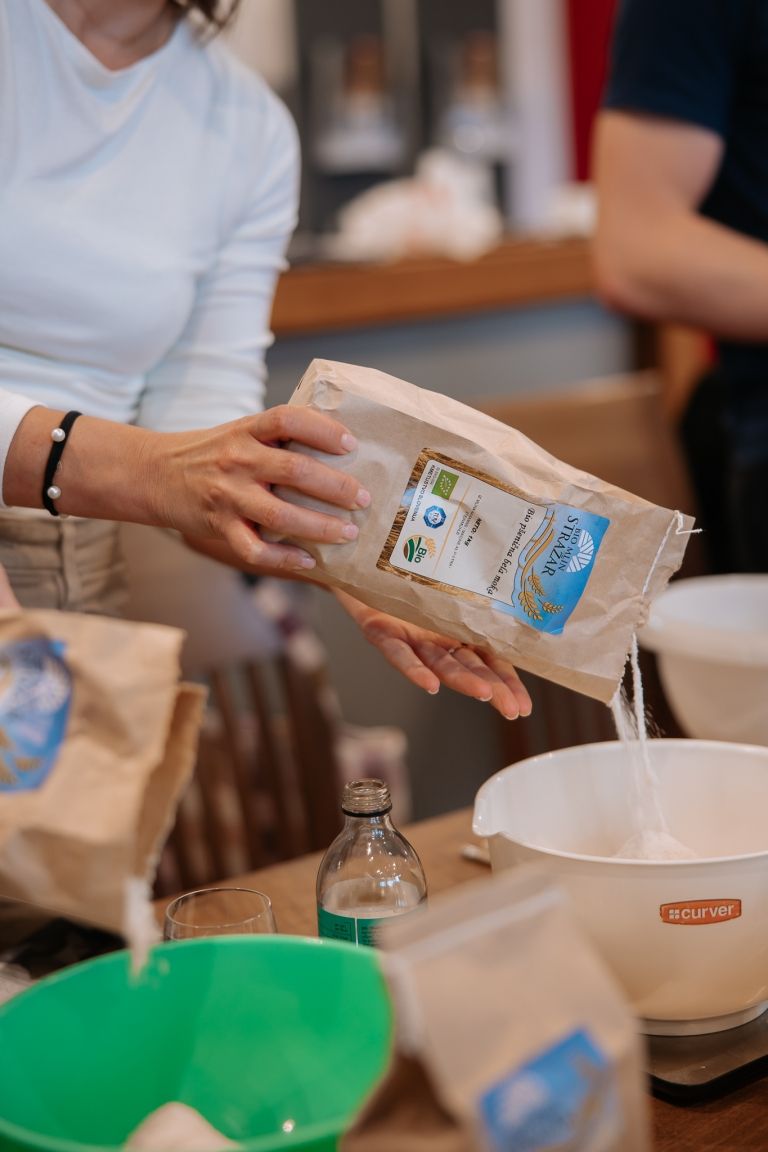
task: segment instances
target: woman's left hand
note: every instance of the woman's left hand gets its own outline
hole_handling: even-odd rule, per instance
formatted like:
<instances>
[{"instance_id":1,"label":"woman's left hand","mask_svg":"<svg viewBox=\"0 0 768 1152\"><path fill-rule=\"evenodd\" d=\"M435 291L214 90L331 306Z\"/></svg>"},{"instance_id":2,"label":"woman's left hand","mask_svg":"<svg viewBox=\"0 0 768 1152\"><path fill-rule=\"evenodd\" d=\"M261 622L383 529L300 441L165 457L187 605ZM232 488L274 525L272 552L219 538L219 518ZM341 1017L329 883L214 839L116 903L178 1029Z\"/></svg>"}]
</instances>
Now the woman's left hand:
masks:
<instances>
[{"instance_id":1,"label":"woman's left hand","mask_svg":"<svg viewBox=\"0 0 768 1152\"><path fill-rule=\"evenodd\" d=\"M371 608L339 590L332 590L338 602L357 625L366 639L377 648L390 664L415 685L434 695L442 685L479 701L488 702L507 719L528 716L532 709L531 699L515 668L506 661L467 645L461 645L449 638L405 622L397 618ZM186 543L196 551L241 570L247 570L224 542L207 538L199 539L186 538ZM258 575L286 576L284 569L270 572L254 569Z\"/></svg>"},{"instance_id":2,"label":"woman's left hand","mask_svg":"<svg viewBox=\"0 0 768 1152\"><path fill-rule=\"evenodd\" d=\"M532 708L531 699L515 668L505 660L403 621L367 606L345 593L335 591L335 595L341 605L359 627L366 639L377 648L388 662L414 684L432 694L436 694L442 684L455 691L480 701L489 702L507 720L530 715Z\"/></svg>"}]
</instances>

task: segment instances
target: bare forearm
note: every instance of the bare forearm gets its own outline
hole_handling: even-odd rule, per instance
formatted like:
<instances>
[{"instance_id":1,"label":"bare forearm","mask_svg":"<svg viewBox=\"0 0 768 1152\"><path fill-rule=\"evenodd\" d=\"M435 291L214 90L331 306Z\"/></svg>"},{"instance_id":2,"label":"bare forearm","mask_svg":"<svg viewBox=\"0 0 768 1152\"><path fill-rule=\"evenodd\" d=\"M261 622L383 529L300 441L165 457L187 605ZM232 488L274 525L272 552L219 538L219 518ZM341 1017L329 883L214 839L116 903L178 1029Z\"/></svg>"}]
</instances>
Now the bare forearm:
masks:
<instances>
[{"instance_id":1,"label":"bare forearm","mask_svg":"<svg viewBox=\"0 0 768 1152\"><path fill-rule=\"evenodd\" d=\"M641 113L610 110L599 114L595 136L594 172L598 198L598 224L594 247L594 264L598 291L608 304L651 320L676 322L705 329L720 337L746 341L768 341L768 246L702 216L699 211L715 183L725 155L725 140L717 133L693 124Z\"/></svg>"},{"instance_id":2,"label":"bare forearm","mask_svg":"<svg viewBox=\"0 0 768 1152\"><path fill-rule=\"evenodd\" d=\"M692 212L661 212L640 220L625 217L600 222L595 244L595 269L599 291L608 304L650 320L678 322L707 330L720 337L748 341L768 341L768 246L739 234Z\"/></svg>"},{"instance_id":3,"label":"bare forearm","mask_svg":"<svg viewBox=\"0 0 768 1152\"><path fill-rule=\"evenodd\" d=\"M279 447L288 441L307 446L330 459L354 451L357 442L337 420L303 406L281 406L213 428L171 433L155 432L82 416L71 428L55 480L62 493L56 502L58 512L174 528L190 538L220 539L242 564L264 572L301 573L313 569L316 561L299 545L273 543L260 535L261 527L277 538L345 544L359 533L348 512L369 506L370 494L359 486L354 476L308 455ZM12 506L41 508L43 477L52 442L51 433L64 415L59 411L33 407L24 417L11 443L3 479L4 502ZM314 511L276 497L272 488L290 489L338 508L338 515Z\"/></svg>"},{"instance_id":4,"label":"bare forearm","mask_svg":"<svg viewBox=\"0 0 768 1152\"><path fill-rule=\"evenodd\" d=\"M92 518L116 519L151 524L161 523L155 498L157 476L151 449L156 434L133 427L84 416L76 421L68 438L55 479L62 492L57 504L59 512ZM10 446L3 479L3 495L6 505L41 509L44 470L52 445L51 432L61 421L64 411L37 407L30 410L18 428Z\"/></svg>"}]
</instances>

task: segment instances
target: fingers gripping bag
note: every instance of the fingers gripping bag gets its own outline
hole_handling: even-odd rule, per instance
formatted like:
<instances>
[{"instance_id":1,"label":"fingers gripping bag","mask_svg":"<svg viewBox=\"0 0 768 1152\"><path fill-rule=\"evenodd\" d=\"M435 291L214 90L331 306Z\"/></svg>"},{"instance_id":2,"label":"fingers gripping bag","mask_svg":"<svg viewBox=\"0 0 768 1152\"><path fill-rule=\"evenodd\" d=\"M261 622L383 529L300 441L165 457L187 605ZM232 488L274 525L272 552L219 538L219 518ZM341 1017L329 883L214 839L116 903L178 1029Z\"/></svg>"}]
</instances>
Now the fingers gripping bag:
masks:
<instances>
[{"instance_id":1,"label":"fingers gripping bag","mask_svg":"<svg viewBox=\"0 0 768 1152\"><path fill-rule=\"evenodd\" d=\"M11 922L14 907L32 906L137 939L142 911L147 915L149 887L181 793L193 769L204 696L201 688L179 684L179 654L184 634L175 629L56 611L0 612L0 897L22 905L4 905L2 919Z\"/></svg>"},{"instance_id":2,"label":"fingers gripping bag","mask_svg":"<svg viewBox=\"0 0 768 1152\"><path fill-rule=\"evenodd\" d=\"M346 457L315 455L350 473L373 494L370 509L348 514L360 527L358 539L348 544L302 544L318 561L312 578L345 591L377 609L508 658L523 669L609 703L621 679L633 634L646 617L649 603L681 563L693 520L644 500L559 461L515 429L461 403L368 368L315 359L289 401L335 417L355 435L359 447ZM338 514L338 509L281 490L286 499Z\"/></svg>"}]
</instances>

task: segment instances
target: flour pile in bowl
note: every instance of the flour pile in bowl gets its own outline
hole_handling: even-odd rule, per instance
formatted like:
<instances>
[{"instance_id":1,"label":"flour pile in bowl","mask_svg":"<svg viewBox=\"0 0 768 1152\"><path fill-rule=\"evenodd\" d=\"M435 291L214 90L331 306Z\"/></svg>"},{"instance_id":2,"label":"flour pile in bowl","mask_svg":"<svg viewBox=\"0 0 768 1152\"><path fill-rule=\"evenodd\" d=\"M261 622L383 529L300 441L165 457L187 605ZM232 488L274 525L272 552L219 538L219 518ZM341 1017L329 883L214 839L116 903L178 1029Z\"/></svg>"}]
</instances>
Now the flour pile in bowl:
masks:
<instances>
[{"instance_id":1,"label":"flour pile in bowl","mask_svg":"<svg viewBox=\"0 0 768 1152\"><path fill-rule=\"evenodd\" d=\"M150 1113L128 1138L124 1148L147 1152L222 1152L226 1149L236 1149L242 1146L229 1139L207 1122L199 1112L183 1103L171 1102Z\"/></svg>"}]
</instances>

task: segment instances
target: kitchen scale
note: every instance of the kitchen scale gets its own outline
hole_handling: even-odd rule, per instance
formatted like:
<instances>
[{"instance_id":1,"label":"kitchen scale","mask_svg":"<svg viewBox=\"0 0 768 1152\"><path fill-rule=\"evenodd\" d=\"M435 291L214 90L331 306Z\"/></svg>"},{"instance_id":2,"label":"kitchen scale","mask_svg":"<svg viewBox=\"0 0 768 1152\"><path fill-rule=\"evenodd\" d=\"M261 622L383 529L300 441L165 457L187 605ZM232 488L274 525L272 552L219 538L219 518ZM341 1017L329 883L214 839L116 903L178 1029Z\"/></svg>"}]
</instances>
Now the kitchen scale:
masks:
<instances>
[{"instance_id":1,"label":"kitchen scale","mask_svg":"<svg viewBox=\"0 0 768 1152\"><path fill-rule=\"evenodd\" d=\"M655 1096L674 1104L694 1104L726 1094L768 1074L768 1009L748 1023L722 1031L697 1035L663 1036L646 1036L646 1070L649 1074L651 1090Z\"/></svg>"}]
</instances>

